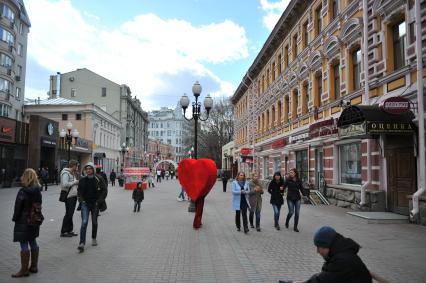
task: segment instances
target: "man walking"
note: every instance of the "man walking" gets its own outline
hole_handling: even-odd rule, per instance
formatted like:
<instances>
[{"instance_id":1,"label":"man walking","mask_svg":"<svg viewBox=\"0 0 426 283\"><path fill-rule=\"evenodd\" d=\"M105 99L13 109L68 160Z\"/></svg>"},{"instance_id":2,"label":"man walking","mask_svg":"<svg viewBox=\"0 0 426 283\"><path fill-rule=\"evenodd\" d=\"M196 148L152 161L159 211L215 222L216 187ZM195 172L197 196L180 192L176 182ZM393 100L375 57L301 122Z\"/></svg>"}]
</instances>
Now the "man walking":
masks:
<instances>
[{"instance_id":1,"label":"man walking","mask_svg":"<svg viewBox=\"0 0 426 283\"><path fill-rule=\"evenodd\" d=\"M110 174L110 178L111 184L113 186L115 186L116 172L115 174L114 170L113 168Z\"/></svg>"},{"instance_id":2,"label":"man walking","mask_svg":"<svg viewBox=\"0 0 426 283\"><path fill-rule=\"evenodd\" d=\"M47 191L48 185L47 183L49 178L49 175L47 167L42 167L41 170L41 178L43 183L42 186L44 185L45 187L45 191Z\"/></svg>"},{"instance_id":3,"label":"man walking","mask_svg":"<svg viewBox=\"0 0 426 283\"><path fill-rule=\"evenodd\" d=\"M61 189L68 192L67 198L65 202L65 215L63 219L61 231L60 237L70 237L79 235L73 232L73 216L75 209L77 201L77 187L79 182L76 177L76 175L78 164L76 160L69 160L68 168L64 168L61 172Z\"/></svg>"},{"instance_id":4,"label":"man walking","mask_svg":"<svg viewBox=\"0 0 426 283\"><path fill-rule=\"evenodd\" d=\"M159 169L158 168L156 172L157 178L156 182L158 183L159 181L161 184L161 170Z\"/></svg>"},{"instance_id":5,"label":"man walking","mask_svg":"<svg viewBox=\"0 0 426 283\"><path fill-rule=\"evenodd\" d=\"M92 246L97 246L97 239L96 241L98 224L97 220L99 211L99 205L104 203L105 199L107 195L107 187L102 176L94 174L95 170L94 164L90 162L85 165L84 170L86 175L79 181L78 188L78 197L81 204L81 214L82 220L80 234L80 243L78 247L80 253L84 252L84 249L86 241L86 232L88 224L89 214L91 214L92 224Z\"/></svg>"}]
</instances>

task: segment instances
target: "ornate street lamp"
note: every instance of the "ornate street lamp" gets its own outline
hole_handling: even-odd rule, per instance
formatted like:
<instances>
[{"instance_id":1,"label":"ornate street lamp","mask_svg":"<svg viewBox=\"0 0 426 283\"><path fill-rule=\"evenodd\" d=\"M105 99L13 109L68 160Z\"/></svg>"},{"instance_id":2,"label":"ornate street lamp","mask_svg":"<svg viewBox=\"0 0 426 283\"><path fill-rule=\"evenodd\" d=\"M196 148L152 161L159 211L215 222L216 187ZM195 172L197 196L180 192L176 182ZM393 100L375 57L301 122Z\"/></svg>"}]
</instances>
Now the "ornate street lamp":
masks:
<instances>
[{"instance_id":1,"label":"ornate street lamp","mask_svg":"<svg viewBox=\"0 0 426 283\"><path fill-rule=\"evenodd\" d=\"M122 159L121 168L122 170L125 165L125 154L128 153L129 149L129 148L124 141L120 148L120 151L122 155Z\"/></svg>"},{"instance_id":2,"label":"ornate street lamp","mask_svg":"<svg viewBox=\"0 0 426 283\"><path fill-rule=\"evenodd\" d=\"M192 158L197 159L197 142L198 124L198 120L202 121L206 121L208 119L210 111L213 106L213 99L208 94L204 100L204 107L206 111L206 117L204 118L201 117L201 102L198 102L198 98L202 91L202 87L197 80L192 87L192 91L196 101L192 103L192 117L188 118L186 116L186 109L188 108L190 101L187 95L185 94L181 97L180 102L182 108L184 113L184 118L189 121L194 120L194 148ZM190 212L195 212L195 205L191 200L188 210Z\"/></svg>"},{"instance_id":3,"label":"ornate street lamp","mask_svg":"<svg viewBox=\"0 0 426 283\"><path fill-rule=\"evenodd\" d=\"M72 143L73 138L74 138L76 143L79 137L79 133L77 129L72 129L73 126L71 122L69 121L66 126L67 128L67 130L61 129L60 136L65 142L67 146L68 160L69 163L70 159L70 151Z\"/></svg>"}]
</instances>

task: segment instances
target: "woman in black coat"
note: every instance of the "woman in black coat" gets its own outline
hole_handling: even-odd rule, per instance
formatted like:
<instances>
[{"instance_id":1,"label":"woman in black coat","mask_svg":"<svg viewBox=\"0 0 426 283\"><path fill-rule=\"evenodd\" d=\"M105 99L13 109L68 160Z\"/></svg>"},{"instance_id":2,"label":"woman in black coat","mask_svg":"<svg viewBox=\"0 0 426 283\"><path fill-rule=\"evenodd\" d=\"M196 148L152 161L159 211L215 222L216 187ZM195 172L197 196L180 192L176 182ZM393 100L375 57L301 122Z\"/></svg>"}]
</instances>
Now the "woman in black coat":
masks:
<instances>
[{"instance_id":1,"label":"woman in black coat","mask_svg":"<svg viewBox=\"0 0 426 283\"><path fill-rule=\"evenodd\" d=\"M20 242L21 250L20 256L21 258L21 267L20 271L12 275L12 277L21 277L28 276L30 272L37 273L38 269L37 265L38 261L39 247L35 239L39 236L40 225L30 225L28 220L33 203L42 203L41 187L38 181L37 173L33 169L29 168L24 171L24 172L21 178L21 182L23 186L18 192L14 207L14 212L12 220L15 222L13 238L13 242ZM31 249L31 265L29 268L30 253L29 246Z\"/></svg>"},{"instance_id":2,"label":"woman in black coat","mask_svg":"<svg viewBox=\"0 0 426 283\"><path fill-rule=\"evenodd\" d=\"M142 188L142 183L138 181L137 185L132 194L132 198L134 201L134 212L140 212L140 209L141 203L144 199L144 192Z\"/></svg>"},{"instance_id":3,"label":"woman in black coat","mask_svg":"<svg viewBox=\"0 0 426 283\"><path fill-rule=\"evenodd\" d=\"M268 191L271 195L270 204L271 202L274 212L274 217L275 229L280 230L279 222L280 212L281 207L284 201L283 200L283 194L284 190L283 183L283 179L280 173L281 172L276 172L277 173L274 173L273 179L270 183L269 182Z\"/></svg>"},{"instance_id":4,"label":"woman in black coat","mask_svg":"<svg viewBox=\"0 0 426 283\"><path fill-rule=\"evenodd\" d=\"M298 226L299 216L301 201L301 195L300 195L303 191L302 183L299 179L297 170L294 168L289 171L289 177L284 183L284 188L287 188L287 196L288 214L286 218L286 222L285 225L287 229L289 226L289 222L293 214L295 214L294 223L294 231L299 233Z\"/></svg>"}]
</instances>

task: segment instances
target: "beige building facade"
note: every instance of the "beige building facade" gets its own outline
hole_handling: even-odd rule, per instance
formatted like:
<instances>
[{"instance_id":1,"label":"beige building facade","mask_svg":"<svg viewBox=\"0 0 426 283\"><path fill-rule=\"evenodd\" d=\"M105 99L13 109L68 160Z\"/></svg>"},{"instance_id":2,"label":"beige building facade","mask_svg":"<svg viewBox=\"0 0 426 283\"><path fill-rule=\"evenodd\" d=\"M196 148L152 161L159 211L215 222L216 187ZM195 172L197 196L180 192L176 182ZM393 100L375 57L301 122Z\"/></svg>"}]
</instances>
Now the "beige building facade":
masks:
<instances>
[{"instance_id":1,"label":"beige building facade","mask_svg":"<svg viewBox=\"0 0 426 283\"><path fill-rule=\"evenodd\" d=\"M418 69L417 58L425 58L425 32L421 27L421 38L416 39L416 25L425 26L426 6L423 2L417 9L414 1L390 0L318 0L312 1L292 0L284 12L239 86L232 99L235 109L235 156L241 170L258 172L263 179L268 178L278 171L284 174L291 168L297 168L302 179L320 189L328 196L332 203L340 206L375 211L389 211L409 215L409 198L418 190L419 162L416 145L425 137L417 134L419 116L424 118L424 113L417 112L419 87L423 91L425 68ZM415 17L417 11L422 17ZM417 77L424 78L418 83ZM243 160L253 160L252 164ZM422 47L417 51L416 44Z\"/></svg>"}]
</instances>

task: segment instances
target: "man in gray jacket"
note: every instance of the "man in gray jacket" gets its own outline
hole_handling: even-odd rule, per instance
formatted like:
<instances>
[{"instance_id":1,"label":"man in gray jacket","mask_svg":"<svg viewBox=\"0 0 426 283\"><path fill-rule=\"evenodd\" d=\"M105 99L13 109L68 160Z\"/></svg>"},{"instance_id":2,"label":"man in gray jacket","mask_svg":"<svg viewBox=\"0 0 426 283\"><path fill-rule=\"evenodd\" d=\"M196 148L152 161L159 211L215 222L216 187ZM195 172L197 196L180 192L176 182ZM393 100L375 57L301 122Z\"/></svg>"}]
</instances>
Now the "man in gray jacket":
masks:
<instances>
[{"instance_id":1,"label":"man in gray jacket","mask_svg":"<svg viewBox=\"0 0 426 283\"><path fill-rule=\"evenodd\" d=\"M77 160L70 160L68 168L64 168L61 172L60 177L61 175L61 190L65 190L69 193L65 202L65 215L63 219L61 231L61 237L70 237L79 235L73 232L73 215L76 207L77 199L77 189L79 181L77 180L76 175L78 164Z\"/></svg>"}]
</instances>

